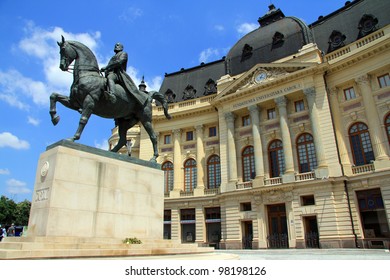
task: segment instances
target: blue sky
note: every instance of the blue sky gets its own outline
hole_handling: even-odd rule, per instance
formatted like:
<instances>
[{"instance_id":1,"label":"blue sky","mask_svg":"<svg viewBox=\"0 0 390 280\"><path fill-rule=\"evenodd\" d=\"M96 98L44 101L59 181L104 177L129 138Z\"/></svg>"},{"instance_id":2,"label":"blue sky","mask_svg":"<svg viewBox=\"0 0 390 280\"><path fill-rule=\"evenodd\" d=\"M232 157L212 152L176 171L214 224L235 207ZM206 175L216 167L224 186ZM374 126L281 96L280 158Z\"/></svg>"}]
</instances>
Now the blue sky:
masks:
<instances>
[{"instance_id":1,"label":"blue sky","mask_svg":"<svg viewBox=\"0 0 390 280\"><path fill-rule=\"evenodd\" d=\"M113 47L116 42L122 42L129 57L127 71L138 85L143 74L149 90L158 90L165 74L220 59L227 54L228 50L244 35L258 26L257 19L268 11L270 2L282 10L286 16L296 16L309 24L313 22L321 15L326 15L344 5L344 0L317 1L313 0L260 0L226 1L146 0L138 1L126 0L104 1L96 0L78 1L70 0L57 2L50 0L0 0L0 195L4 195L18 202L27 199L31 201L39 156L51 144L74 135L79 119L79 114L58 104L57 109L62 121L55 127L51 124L49 113L49 96L53 91L68 95L72 79L72 75L59 69L59 49L56 41L61 41L61 34L68 40L74 40L82 42L92 49L98 59L100 67L105 66L113 54ZM107 141L114 126L113 120L92 116L84 131L79 143L100 148L107 149Z\"/></svg>"}]
</instances>

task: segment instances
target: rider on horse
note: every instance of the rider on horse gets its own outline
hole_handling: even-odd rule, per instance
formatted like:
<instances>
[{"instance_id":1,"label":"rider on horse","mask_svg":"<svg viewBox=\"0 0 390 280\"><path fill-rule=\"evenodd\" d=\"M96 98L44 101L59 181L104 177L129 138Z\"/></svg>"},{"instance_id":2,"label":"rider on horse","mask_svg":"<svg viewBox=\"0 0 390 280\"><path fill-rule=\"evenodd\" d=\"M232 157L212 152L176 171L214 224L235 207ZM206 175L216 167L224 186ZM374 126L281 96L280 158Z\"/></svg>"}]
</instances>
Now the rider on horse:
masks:
<instances>
[{"instance_id":1,"label":"rider on horse","mask_svg":"<svg viewBox=\"0 0 390 280\"><path fill-rule=\"evenodd\" d=\"M107 79L108 89L106 93L108 98L112 103L116 103L115 88L115 84L117 83L121 85L126 91L134 96L139 103L143 106L147 100L148 96L142 92L138 90L130 76L126 73L128 57L127 53L123 51L123 45L120 43L115 43L114 50L115 54L110 60L106 67L101 68L101 72L105 72L105 75Z\"/></svg>"}]
</instances>

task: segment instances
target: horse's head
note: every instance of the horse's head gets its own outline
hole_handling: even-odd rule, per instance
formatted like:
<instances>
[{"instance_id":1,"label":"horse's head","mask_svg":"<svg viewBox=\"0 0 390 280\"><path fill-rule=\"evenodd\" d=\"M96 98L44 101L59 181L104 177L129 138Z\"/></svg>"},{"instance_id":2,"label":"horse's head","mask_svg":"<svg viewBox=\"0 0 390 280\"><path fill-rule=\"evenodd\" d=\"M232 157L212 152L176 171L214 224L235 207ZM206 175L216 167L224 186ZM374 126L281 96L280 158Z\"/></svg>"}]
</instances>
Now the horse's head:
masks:
<instances>
[{"instance_id":1,"label":"horse's head","mask_svg":"<svg viewBox=\"0 0 390 280\"><path fill-rule=\"evenodd\" d=\"M56 43L59 45L60 49L60 66L59 66L62 71L67 71L69 67L69 66L77 57L77 53L73 47L66 41L65 40L65 39L62 35L62 41Z\"/></svg>"}]
</instances>

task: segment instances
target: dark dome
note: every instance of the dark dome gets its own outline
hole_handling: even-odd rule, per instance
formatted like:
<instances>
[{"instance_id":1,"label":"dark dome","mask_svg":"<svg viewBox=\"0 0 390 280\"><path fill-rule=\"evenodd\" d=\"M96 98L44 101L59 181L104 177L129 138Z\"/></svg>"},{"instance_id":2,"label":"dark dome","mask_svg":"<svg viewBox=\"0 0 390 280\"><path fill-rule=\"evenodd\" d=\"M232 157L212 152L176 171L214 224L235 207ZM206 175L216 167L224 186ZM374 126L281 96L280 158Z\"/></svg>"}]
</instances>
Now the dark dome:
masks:
<instances>
[{"instance_id":1,"label":"dark dome","mask_svg":"<svg viewBox=\"0 0 390 280\"><path fill-rule=\"evenodd\" d=\"M306 44L314 42L311 31L307 25L300 19L293 17L284 17L276 19L276 21L268 23L249 33L239 40L230 50L226 58L226 71L231 75L236 75L248 70L255 65L259 63L269 63L296 53Z\"/></svg>"}]
</instances>

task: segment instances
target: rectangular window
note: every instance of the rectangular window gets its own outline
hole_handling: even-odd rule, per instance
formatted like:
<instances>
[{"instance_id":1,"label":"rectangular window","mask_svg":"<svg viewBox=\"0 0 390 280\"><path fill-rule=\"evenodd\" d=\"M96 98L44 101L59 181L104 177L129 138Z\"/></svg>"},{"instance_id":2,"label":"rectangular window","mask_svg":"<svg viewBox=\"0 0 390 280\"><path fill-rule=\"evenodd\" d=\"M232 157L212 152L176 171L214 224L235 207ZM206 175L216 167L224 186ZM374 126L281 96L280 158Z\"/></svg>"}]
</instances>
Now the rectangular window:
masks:
<instances>
[{"instance_id":1,"label":"rectangular window","mask_svg":"<svg viewBox=\"0 0 390 280\"><path fill-rule=\"evenodd\" d=\"M268 109L267 112L268 120L275 119L276 117L276 112L275 108L271 108L273 109Z\"/></svg>"},{"instance_id":2,"label":"rectangular window","mask_svg":"<svg viewBox=\"0 0 390 280\"><path fill-rule=\"evenodd\" d=\"M251 123L250 116L248 115L244 116L242 118L242 126L249 126Z\"/></svg>"},{"instance_id":3,"label":"rectangular window","mask_svg":"<svg viewBox=\"0 0 390 280\"><path fill-rule=\"evenodd\" d=\"M215 126L213 127L209 127L209 137L213 137L217 136L217 130Z\"/></svg>"},{"instance_id":4,"label":"rectangular window","mask_svg":"<svg viewBox=\"0 0 390 280\"><path fill-rule=\"evenodd\" d=\"M305 196L301 196L301 205L304 206L315 205L315 202L314 195L307 195Z\"/></svg>"},{"instance_id":5,"label":"rectangular window","mask_svg":"<svg viewBox=\"0 0 390 280\"><path fill-rule=\"evenodd\" d=\"M193 131L187 131L186 134L186 141L192 141L193 139Z\"/></svg>"},{"instance_id":6,"label":"rectangular window","mask_svg":"<svg viewBox=\"0 0 390 280\"><path fill-rule=\"evenodd\" d=\"M300 101L296 101L295 104L295 112L300 112L305 110L304 104L303 100L298 100Z\"/></svg>"},{"instance_id":7,"label":"rectangular window","mask_svg":"<svg viewBox=\"0 0 390 280\"><path fill-rule=\"evenodd\" d=\"M251 202L244 202L246 203L241 203L240 206L240 210L243 211L250 211L252 210L251 206Z\"/></svg>"},{"instance_id":8,"label":"rectangular window","mask_svg":"<svg viewBox=\"0 0 390 280\"><path fill-rule=\"evenodd\" d=\"M171 135L164 135L164 144L171 144Z\"/></svg>"},{"instance_id":9,"label":"rectangular window","mask_svg":"<svg viewBox=\"0 0 390 280\"><path fill-rule=\"evenodd\" d=\"M386 74L378 77L378 81L380 86L380 88L382 88L386 87L390 85L390 77L388 73Z\"/></svg>"},{"instance_id":10,"label":"rectangular window","mask_svg":"<svg viewBox=\"0 0 390 280\"><path fill-rule=\"evenodd\" d=\"M344 90L344 94L345 100L349 100L357 98L356 97L356 95L353 87L349 88L348 88Z\"/></svg>"}]
</instances>

